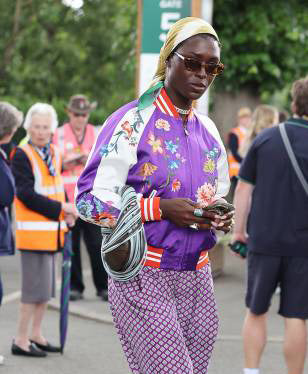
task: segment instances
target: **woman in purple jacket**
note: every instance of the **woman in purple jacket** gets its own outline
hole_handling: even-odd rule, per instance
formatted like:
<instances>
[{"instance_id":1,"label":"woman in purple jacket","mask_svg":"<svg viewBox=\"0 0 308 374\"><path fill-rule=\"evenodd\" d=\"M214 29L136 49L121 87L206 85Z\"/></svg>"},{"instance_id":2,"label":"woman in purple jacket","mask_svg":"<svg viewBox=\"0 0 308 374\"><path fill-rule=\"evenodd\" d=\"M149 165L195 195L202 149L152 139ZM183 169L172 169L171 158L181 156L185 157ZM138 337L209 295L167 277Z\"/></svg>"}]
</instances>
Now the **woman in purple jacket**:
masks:
<instances>
[{"instance_id":1,"label":"woman in purple jacket","mask_svg":"<svg viewBox=\"0 0 308 374\"><path fill-rule=\"evenodd\" d=\"M81 218L105 227L114 228L121 209L120 188L126 185L132 186L139 195L139 202L147 243L147 251L144 265L140 273L132 279L122 282L109 278L109 299L114 320L125 354L132 372L138 374L186 373L205 374L217 333L218 323L208 252L216 243L215 228L226 232L230 229L232 214L218 216L203 209L227 194L229 187L228 167L225 150L215 125L208 117L199 114L192 108L192 102L201 97L215 78L223 69L220 59L220 46L218 38L212 26L201 19L190 17L179 21L172 26L161 50L158 68L150 88L139 99L120 108L107 119L93 147L86 166L77 184L76 203Z\"/></svg>"}]
</instances>

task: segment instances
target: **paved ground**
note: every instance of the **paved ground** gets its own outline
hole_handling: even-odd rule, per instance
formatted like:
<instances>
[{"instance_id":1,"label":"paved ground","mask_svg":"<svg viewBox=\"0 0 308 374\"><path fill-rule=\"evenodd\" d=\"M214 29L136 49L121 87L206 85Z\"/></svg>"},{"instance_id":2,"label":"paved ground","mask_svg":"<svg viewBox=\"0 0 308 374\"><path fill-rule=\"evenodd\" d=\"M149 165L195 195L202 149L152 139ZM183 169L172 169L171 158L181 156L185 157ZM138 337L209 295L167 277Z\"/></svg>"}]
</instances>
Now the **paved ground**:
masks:
<instances>
[{"instance_id":1,"label":"paved ground","mask_svg":"<svg viewBox=\"0 0 308 374\"><path fill-rule=\"evenodd\" d=\"M39 359L23 358L10 355L10 344L15 333L18 308L19 275L19 255L9 258L1 258L0 267L5 290L4 304L0 311L0 354L4 354L6 358L5 365L0 367L0 374L69 374L73 373L84 374L126 374L130 373L112 324L107 303L101 301L96 298L89 271L85 271L87 287L84 300L71 303L70 308L69 330L66 348L64 355L50 355L45 359ZM244 298L245 268L244 262L227 253L225 257L225 266L224 273L215 280L215 289L220 315L220 331L208 374L242 374L242 345L240 333L245 310L243 302ZM262 374L281 374L286 373L282 357L282 341L283 327L281 319L276 315L278 298L276 295L271 309L268 327L269 339L262 363ZM48 311L44 323L45 334L51 342L55 343L59 340L57 302L53 301L51 307Z\"/></svg>"}]
</instances>

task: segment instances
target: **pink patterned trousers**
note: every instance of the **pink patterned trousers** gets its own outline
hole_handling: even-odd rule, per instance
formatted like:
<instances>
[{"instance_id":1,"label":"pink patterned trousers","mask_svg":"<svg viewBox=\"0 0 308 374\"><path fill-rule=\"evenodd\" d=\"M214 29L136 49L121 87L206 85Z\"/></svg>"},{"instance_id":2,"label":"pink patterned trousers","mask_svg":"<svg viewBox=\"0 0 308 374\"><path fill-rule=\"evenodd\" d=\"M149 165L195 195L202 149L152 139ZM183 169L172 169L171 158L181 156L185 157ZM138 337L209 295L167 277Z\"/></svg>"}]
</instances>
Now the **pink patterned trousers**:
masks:
<instances>
[{"instance_id":1,"label":"pink patterned trousers","mask_svg":"<svg viewBox=\"0 0 308 374\"><path fill-rule=\"evenodd\" d=\"M125 282L119 282L109 279L109 298L111 310L116 328L128 363L134 374L206 374L209 362L218 330L218 319L213 290L213 283L209 264L199 270L193 271L182 271L164 270L148 267L144 267L140 274L132 280Z\"/></svg>"}]
</instances>

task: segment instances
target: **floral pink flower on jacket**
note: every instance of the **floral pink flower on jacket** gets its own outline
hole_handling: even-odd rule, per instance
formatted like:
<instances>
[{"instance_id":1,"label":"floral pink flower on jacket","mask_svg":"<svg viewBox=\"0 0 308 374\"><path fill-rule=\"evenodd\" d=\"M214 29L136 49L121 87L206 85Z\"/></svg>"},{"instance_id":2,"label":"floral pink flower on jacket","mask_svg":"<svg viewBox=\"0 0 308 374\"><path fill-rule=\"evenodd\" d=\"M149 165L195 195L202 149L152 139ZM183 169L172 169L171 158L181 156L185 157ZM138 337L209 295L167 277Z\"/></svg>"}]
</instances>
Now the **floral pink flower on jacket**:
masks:
<instances>
[{"instance_id":1,"label":"floral pink flower on jacket","mask_svg":"<svg viewBox=\"0 0 308 374\"><path fill-rule=\"evenodd\" d=\"M205 183L205 184L198 188L196 195L197 202L198 202L201 208L206 207L212 203L216 192L216 188L210 184L209 183Z\"/></svg>"},{"instance_id":2,"label":"floral pink flower on jacket","mask_svg":"<svg viewBox=\"0 0 308 374\"><path fill-rule=\"evenodd\" d=\"M129 139L133 131L133 130L129 122L130 121L125 121L121 126L122 128L126 133L128 139Z\"/></svg>"},{"instance_id":3,"label":"floral pink flower on jacket","mask_svg":"<svg viewBox=\"0 0 308 374\"><path fill-rule=\"evenodd\" d=\"M153 154L157 152L161 154L163 153L162 142L162 140L158 138L155 138L154 134L152 133L150 133L148 139L148 145L149 143L152 147Z\"/></svg>"},{"instance_id":4,"label":"floral pink flower on jacket","mask_svg":"<svg viewBox=\"0 0 308 374\"><path fill-rule=\"evenodd\" d=\"M158 119L155 123L155 127L159 129L162 129L166 131L170 131L170 126L169 122L166 122L168 121L162 119Z\"/></svg>"}]
</instances>

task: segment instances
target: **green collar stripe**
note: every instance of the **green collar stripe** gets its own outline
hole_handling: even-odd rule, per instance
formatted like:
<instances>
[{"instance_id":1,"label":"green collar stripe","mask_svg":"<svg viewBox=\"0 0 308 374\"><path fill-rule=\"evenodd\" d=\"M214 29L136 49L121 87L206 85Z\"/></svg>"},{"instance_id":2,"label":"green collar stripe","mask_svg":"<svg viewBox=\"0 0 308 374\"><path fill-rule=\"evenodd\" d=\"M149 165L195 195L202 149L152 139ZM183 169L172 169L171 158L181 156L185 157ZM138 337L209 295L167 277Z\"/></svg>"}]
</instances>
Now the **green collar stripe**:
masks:
<instances>
[{"instance_id":1,"label":"green collar stripe","mask_svg":"<svg viewBox=\"0 0 308 374\"><path fill-rule=\"evenodd\" d=\"M141 110L146 108L152 105L156 99L164 85L162 81L160 81L152 87L150 88L141 95L138 101L138 110Z\"/></svg>"}]
</instances>

